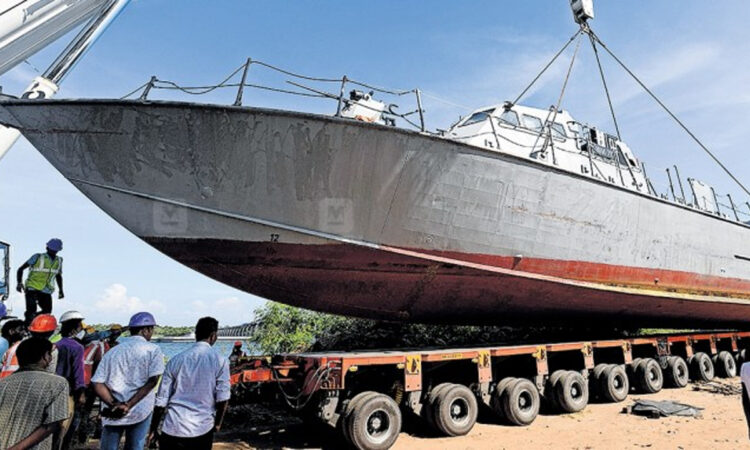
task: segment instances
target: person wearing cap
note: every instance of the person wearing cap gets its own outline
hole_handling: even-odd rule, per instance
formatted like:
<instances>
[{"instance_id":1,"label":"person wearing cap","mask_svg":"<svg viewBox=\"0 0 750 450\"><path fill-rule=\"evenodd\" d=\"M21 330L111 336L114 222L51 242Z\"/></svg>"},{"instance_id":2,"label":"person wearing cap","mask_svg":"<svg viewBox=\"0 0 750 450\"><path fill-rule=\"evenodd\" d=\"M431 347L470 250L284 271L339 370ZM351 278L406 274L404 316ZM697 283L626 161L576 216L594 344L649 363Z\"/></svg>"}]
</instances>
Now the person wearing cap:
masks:
<instances>
[{"instance_id":1,"label":"person wearing cap","mask_svg":"<svg viewBox=\"0 0 750 450\"><path fill-rule=\"evenodd\" d=\"M245 356L244 350L243 352L242 348L242 344L243 345L241 341L236 341L229 357L229 363L231 368L235 367L241 358Z\"/></svg>"},{"instance_id":2,"label":"person wearing cap","mask_svg":"<svg viewBox=\"0 0 750 450\"><path fill-rule=\"evenodd\" d=\"M49 340L55 332L57 328L57 320L50 314L38 314L32 321L28 329L32 337L38 337ZM58 354L59 354L57 347L53 344L52 354L53 358L49 365L47 370L51 373L56 373L57 369Z\"/></svg>"},{"instance_id":3,"label":"person wearing cap","mask_svg":"<svg viewBox=\"0 0 750 450\"><path fill-rule=\"evenodd\" d=\"M45 370L51 359L52 344L46 339L31 337L20 344L17 351L20 369L9 377L0 380L0 449L31 449L49 450L56 448L53 436L60 430L62 422L68 417L68 386L64 379Z\"/></svg>"},{"instance_id":4,"label":"person wearing cap","mask_svg":"<svg viewBox=\"0 0 750 450\"><path fill-rule=\"evenodd\" d=\"M110 327L110 334L108 338L104 341L105 345L105 353L118 344L118 339L124 331L127 331L128 327L123 327L119 324L112 324Z\"/></svg>"},{"instance_id":5,"label":"person wearing cap","mask_svg":"<svg viewBox=\"0 0 750 450\"><path fill-rule=\"evenodd\" d=\"M67 380L69 387L69 404L70 418L63 425L63 431L62 450L68 449L80 419L80 411L85 402L84 357L84 346L77 340L83 338L83 323L84 317L79 311L67 311L60 317L61 327L60 333L62 338L55 344L58 350L58 356L56 373Z\"/></svg>"},{"instance_id":6,"label":"person wearing cap","mask_svg":"<svg viewBox=\"0 0 750 450\"><path fill-rule=\"evenodd\" d=\"M55 290L55 285L59 286L58 299L64 299L62 270L63 258L57 255L62 249L62 240L54 238L47 242L45 253L38 253L31 256L17 271L17 292L25 292L26 307L25 316L26 324L29 325L37 313L37 305L43 313L52 314L52 295ZM22 283L23 271L29 267L29 273L25 285Z\"/></svg>"},{"instance_id":7,"label":"person wearing cap","mask_svg":"<svg viewBox=\"0 0 750 450\"><path fill-rule=\"evenodd\" d=\"M164 357L159 347L150 342L156 323L153 315L147 312L140 312L132 316L128 325L131 336L124 339L104 355L91 381L97 395L101 400L103 425L100 446L101 450L117 450L123 434L125 434L125 450L144 449L154 408L155 394L154 390L164 370Z\"/></svg>"},{"instance_id":8,"label":"person wearing cap","mask_svg":"<svg viewBox=\"0 0 750 450\"><path fill-rule=\"evenodd\" d=\"M18 370L19 366L16 352L19 345L23 338L25 326L23 320L12 317L4 319L0 325L0 335L8 342L9 346L2 356L0 367L0 379L7 377Z\"/></svg>"},{"instance_id":9,"label":"person wearing cap","mask_svg":"<svg viewBox=\"0 0 750 450\"><path fill-rule=\"evenodd\" d=\"M220 429L230 395L230 386L229 367L227 359L212 348L217 340L218 321L211 317L203 317L197 323L195 329L196 343L186 350L171 358L166 367L156 398L156 406L149 436L149 444L154 441L161 417L165 417L159 441L161 449L179 449L192 450L211 449L213 441L213 434Z\"/></svg>"}]
</instances>

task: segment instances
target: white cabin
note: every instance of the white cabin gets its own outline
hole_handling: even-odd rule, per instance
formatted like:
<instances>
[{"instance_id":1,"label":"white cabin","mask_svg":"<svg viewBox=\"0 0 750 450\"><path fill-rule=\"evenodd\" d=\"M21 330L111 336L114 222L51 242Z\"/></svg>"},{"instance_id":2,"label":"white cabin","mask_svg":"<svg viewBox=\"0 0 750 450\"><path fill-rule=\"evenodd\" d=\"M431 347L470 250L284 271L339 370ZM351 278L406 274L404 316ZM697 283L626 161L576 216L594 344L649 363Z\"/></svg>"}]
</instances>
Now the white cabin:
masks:
<instances>
[{"instance_id":1,"label":"white cabin","mask_svg":"<svg viewBox=\"0 0 750 450\"><path fill-rule=\"evenodd\" d=\"M518 105L505 104L486 107L475 111L467 117L462 119L445 132L446 138L471 145L544 163L566 171L606 181L635 191L649 193L649 188L641 165L628 146L617 138L596 128L587 126L577 121L565 110L555 112L553 107L548 110Z\"/></svg>"}]
</instances>

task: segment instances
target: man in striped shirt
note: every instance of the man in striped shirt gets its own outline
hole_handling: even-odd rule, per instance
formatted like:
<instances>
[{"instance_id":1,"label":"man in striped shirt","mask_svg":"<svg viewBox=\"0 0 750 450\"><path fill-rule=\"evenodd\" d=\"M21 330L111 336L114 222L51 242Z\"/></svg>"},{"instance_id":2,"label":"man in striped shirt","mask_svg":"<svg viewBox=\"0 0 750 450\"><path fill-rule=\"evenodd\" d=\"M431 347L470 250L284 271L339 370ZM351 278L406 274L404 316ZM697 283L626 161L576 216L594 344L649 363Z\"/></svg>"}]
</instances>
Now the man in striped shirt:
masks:
<instances>
[{"instance_id":1,"label":"man in striped shirt","mask_svg":"<svg viewBox=\"0 0 750 450\"><path fill-rule=\"evenodd\" d=\"M20 369L4 379L0 380L0 449L17 449L36 448L42 450L51 450L53 446L53 434L59 431L63 421L68 418L68 383L61 377L47 372L46 369L52 358L52 344L47 340L35 336L21 342L17 351Z\"/></svg>"}]
</instances>

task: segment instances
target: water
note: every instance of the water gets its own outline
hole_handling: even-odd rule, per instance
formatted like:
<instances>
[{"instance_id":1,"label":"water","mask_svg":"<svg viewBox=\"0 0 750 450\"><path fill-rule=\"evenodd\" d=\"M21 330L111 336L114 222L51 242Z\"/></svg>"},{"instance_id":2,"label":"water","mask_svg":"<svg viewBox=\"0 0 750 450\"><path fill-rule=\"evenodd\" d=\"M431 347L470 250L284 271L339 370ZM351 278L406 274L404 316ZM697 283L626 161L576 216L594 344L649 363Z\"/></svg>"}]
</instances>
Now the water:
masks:
<instances>
[{"instance_id":1,"label":"water","mask_svg":"<svg viewBox=\"0 0 750 450\"><path fill-rule=\"evenodd\" d=\"M196 342L193 341L181 341L177 342L155 342L161 349L165 356L169 359L188 348ZM223 340L215 342L214 349L225 357L229 357L235 341L227 340ZM243 343L243 351L249 354L247 345Z\"/></svg>"}]
</instances>

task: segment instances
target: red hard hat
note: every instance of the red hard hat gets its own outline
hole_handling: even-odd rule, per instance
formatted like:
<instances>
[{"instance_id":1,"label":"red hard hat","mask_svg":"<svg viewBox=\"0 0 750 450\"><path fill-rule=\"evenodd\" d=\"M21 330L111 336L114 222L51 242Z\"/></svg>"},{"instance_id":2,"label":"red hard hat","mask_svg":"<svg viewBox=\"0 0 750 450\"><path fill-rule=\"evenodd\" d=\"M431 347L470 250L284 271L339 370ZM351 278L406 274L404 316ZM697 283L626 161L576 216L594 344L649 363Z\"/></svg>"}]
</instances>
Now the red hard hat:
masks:
<instances>
[{"instance_id":1,"label":"red hard hat","mask_svg":"<svg viewBox=\"0 0 750 450\"><path fill-rule=\"evenodd\" d=\"M56 318L52 315L48 314L40 314L33 319L29 327L29 331L34 332L50 332L54 331L57 327L57 322Z\"/></svg>"},{"instance_id":2,"label":"red hard hat","mask_svg":"<svg viewBox=\"0 0 750 450\"><path fill-rule=\"evenodd\" d=\"M243 345L241 341L235 341L234 345L235 347L240 346L242 346Z\"/></svg>"}]
</instances>

